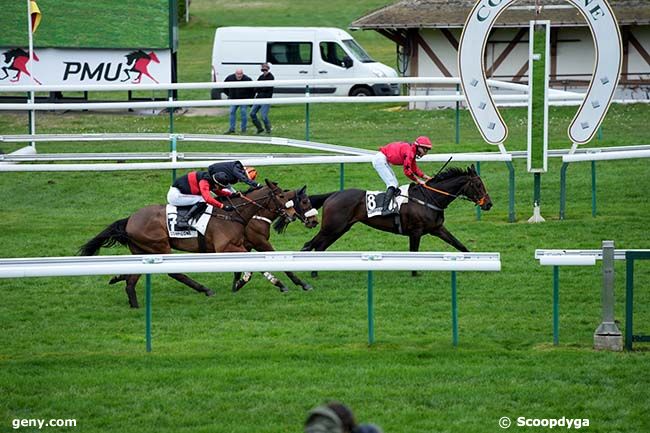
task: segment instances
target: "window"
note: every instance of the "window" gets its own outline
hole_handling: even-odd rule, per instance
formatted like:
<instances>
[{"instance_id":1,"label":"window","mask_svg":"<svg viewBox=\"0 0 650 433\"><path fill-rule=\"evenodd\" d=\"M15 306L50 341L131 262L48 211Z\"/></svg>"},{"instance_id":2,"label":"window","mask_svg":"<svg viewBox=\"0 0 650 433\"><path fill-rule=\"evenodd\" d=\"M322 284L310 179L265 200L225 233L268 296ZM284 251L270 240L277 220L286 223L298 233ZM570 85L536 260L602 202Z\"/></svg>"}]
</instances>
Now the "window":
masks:
<instances>
[{"instance_id":1,"label":"window","mask_svg":"<svg viewBox=\"0 0 650 433\"><path fill-rule=\"evenodd\" d=\"M286 64L292 64L296 65L307 64L312 64L312 42L269 42L267 45L267 62L277 65Z\"/></svg>"},{"instance_id":2,"label":"window","mask_svg":"<svg viewBox=\"0 0 650 433\"><path fill-rule=\"evenodd\" d=\"M345 67L345 58L349 56L347 54L339 44L335 42L320 42L320 51L322 60L340 67Z\"/></svg>"},{"instance_id":3,"label":"window","mask_svg":"<svg viewBox=\"0 0 650 433\"><path fill-rule=\"evenodd\" d=\"M343 42L348 49L352 52L357 59L363 63L370 63L375 62L355 40L351 39L349 40L344 40Z\"/></svg>"}]
</instances>

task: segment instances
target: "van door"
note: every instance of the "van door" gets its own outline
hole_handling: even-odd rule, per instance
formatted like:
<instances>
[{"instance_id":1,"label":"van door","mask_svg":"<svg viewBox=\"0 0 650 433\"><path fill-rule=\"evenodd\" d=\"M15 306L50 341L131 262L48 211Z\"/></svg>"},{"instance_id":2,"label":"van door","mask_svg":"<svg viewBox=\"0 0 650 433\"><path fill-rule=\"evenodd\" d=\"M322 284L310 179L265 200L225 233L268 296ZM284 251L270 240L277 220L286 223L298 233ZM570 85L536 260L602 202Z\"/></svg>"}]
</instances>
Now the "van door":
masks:
<instances>
[{"instance_id":1,"label":"van door","mask_svg":"<svg viewBox=\"0 0 650 433\"><path fill-rule=\"evenodd\" d=\"M322 79L349 78L354 74L351 68L353 64L352 60L348 54L340 44L339 42L333 41L319 41L317 60L315 62L315 76ZM318 86L318 92L322 94L347 96L352 84L344 84L336 86L332 85L324 86Z\"/></svg>"},{"instance_id":2,"label":"van door","mask_svg":"<svg viewBox=\"0 0 650 433\"><path fill-rule=\"evenodd\" d=\"M289 42L281 41L269 41L267 44L266 61L272 64L271 70L276 80L283 80L312 79L314 76L313 53L313 43L309 41L293 41ZM298 94L304 94L305 90L305 86L293 85L295 86L287 86L275 87L274 94L283 94L286 96L292 96Z\"/></svg>"}]
</instances>

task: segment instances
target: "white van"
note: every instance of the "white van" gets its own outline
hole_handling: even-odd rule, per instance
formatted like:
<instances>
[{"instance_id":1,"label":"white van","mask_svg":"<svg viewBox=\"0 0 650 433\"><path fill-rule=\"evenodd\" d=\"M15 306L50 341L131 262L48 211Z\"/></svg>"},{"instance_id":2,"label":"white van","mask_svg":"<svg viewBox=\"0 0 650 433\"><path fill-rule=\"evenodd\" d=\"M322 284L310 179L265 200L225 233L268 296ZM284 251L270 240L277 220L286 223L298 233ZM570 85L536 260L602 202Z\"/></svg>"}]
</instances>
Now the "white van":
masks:
<instances>
[{"instance_id":1,"label":"white van","mask_svg":"<svg viewBox=\"0 0 650 433\"><path fill-rule=\"evenodd\" d=\"M400 91L398 84L367 84L361 79L369 77L398 77L395 70L381 63L374 61L358 43L345 31L335 28L309 27L221 27L216 30L212 58L212 82L222 81L237 69L242 68L245 74L255 81L260 74L260 65L265 62L271 63L271 71L277 80L324 78L360 78L360 83L322 86L310 86L310 93L324 95L348 96L399 95ZM305 93L305 86L274 87L274 96L290 96ZM221 99L221 90L213 88L212 99Z\"/></svg>"}]
</instances>

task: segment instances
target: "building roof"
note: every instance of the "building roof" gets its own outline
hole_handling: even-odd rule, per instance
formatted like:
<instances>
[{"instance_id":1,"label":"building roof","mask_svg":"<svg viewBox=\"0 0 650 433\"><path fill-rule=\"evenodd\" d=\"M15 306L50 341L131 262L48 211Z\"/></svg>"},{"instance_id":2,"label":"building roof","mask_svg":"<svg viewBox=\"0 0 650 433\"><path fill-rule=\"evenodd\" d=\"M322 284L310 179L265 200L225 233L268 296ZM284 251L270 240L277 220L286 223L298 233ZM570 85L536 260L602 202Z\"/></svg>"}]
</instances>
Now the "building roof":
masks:
<instances>
[{"instance_id":1,"label":"building roof","mask_svg":"<svg viewBox=\"0 0 650 433\"><path fill-rule=\"evenodd\" d=\"M476 1L472 0L402 0L369 13L353 22L350 26L351 30L364 29L374 30L385 29L444 28L463 27L470 12ZM531 19L550 20L553 26L587 26L586 22L578 10L566 0L539 0L543 7L541 15L535 15L534 10L535 0L522 0L513 4L501 15L494 27L521 27L529 25ZM650 1L644 0L610 0L609 3L612 7L620 25L650 25Z\"/></svg>"}]
</instances>

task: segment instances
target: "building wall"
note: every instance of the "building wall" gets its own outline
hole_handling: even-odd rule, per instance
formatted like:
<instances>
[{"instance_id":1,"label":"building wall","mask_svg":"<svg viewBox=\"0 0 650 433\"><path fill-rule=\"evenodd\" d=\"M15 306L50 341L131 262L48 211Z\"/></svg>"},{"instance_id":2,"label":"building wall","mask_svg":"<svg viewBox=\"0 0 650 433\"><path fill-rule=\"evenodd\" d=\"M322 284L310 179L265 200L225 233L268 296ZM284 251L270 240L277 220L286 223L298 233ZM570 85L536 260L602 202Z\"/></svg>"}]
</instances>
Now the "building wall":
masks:
<instances>
[{"instance_id":1,"label":"building wall","mask_svg":"<svg viewBox=\"0 0 650 433\"><path fill-rule=\"evenodd\" d=\"M595 62L593 37L587 27L575 27L571 28L554 28L557 45L556 56L552 61L551 86L559 89L584 91L588 85ZM522 34L521 29L511 28L496 28L489 37L485 52L485 68L489 76L500 80L527 83L528 41L529 37L527 29ZM458 76L457 51L450 39L460 40L462 29L423 29L418 32L419 38L411 41L413 47L417 43L417 52L407 71L407 75L412 75L411 71L417 71L416 76L432 76L437 77ZM648 92L650 88L650 67L647 54L643 55L632 45L628 45L627 71L630 75L622 77L623 86L617 97L649 99ZM646 52L650 52L650 26L631 26L629 30ZM441 88L440 86L418 86L411 89L411 94L427 94L454 91L454 87ZM411 106L419 108L430 108L456 106L455 104L419 103ZM437 62L432 59L430 53L437 58ZM629 84L629 80L637 81Z\"/></svg>"}]
</instances>

